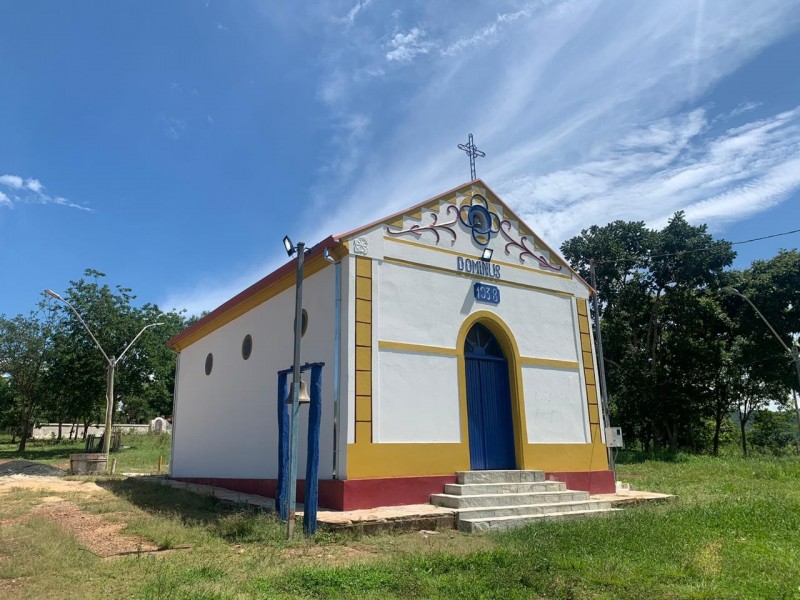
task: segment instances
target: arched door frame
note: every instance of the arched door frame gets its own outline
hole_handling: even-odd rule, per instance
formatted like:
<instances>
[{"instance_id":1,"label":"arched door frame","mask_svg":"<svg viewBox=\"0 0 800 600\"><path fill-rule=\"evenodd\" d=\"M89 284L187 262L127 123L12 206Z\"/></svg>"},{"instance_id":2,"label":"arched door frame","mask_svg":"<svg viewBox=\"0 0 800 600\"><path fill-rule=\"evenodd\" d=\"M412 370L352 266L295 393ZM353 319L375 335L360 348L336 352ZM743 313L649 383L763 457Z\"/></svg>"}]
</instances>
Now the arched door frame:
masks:
<instances>
[{"instance_id":1,"label":"arched door frame","mask_svg":"<svg viewBox=\"0 0 800 600\"><path fill-rule=\"evenodd\" d=\"M469 442L465 354L464 349L467 335L472 326L478 323L486 327L496 338L508 362L515 451L516 465L518 469L526 469L524 448L527 443L527 436L520 355L518 347L510 328L499 316L489 310L480 310L470 314L464 321L459 329L456 346L458 366L459 396L461 423L460 427L462 444L469 452Z\"/></svg>"}]
</instances>

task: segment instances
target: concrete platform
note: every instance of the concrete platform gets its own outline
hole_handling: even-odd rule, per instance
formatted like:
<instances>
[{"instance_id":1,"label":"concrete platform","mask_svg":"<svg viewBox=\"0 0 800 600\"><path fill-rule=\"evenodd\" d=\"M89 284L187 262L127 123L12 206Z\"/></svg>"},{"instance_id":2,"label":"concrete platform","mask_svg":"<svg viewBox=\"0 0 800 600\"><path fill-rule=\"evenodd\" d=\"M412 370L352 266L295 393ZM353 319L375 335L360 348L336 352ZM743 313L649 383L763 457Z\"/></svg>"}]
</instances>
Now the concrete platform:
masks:
<instances>
[{"instance_id":1,"label":"concrete platform","mask_svg":"<svg viewBox=\"0 0 800 600\"><path fill-rule=\"evenodd\" d=\"M318 521L321 528L332 530L341 529L359 529L366 532L393 530L421 530L452 529L456 527L456 510L431 504L415 504L411 505L382 507L349 511L334 511L322 509L318 510ZM274 511L274 499L261 496L233 491L218 487L183 482L172 480L165 476L136 476L137 481L162 485L216 498L221 502L252 507L270 512ZM671 495L633 490L624 490L614 494L602 494L589 496L591 500L607 502L613 507L643 503L668 501L676 497ZM297 504L297 516L302 516L303 507Z\"/></svg>"},{"instance_id":2,"label":"concrete platform","mask_svg":"<svg viewBox=\"0 0 800 600\"><path fill-rule=\"evenodd\" d=\"M592 500L605 501L610 502L613 507L621 507L647 503L657 503L671 501L678 497L674 495L627 489L629 490L619 490L615 493L607 494L597 494L589 496Z\"/></svg>"}]
</instances>

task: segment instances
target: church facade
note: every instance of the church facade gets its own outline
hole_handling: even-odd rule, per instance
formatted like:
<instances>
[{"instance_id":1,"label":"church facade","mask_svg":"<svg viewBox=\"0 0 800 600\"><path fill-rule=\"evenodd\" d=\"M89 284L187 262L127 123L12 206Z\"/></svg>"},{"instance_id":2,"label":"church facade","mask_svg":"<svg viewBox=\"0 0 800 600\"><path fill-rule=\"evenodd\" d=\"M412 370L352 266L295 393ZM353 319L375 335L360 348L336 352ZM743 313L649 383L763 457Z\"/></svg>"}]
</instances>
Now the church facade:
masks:
<instances>
[{"instance_id":1,"label":"church facade","mask_svg":"<svg viewBox=\"0 0 800 600\"><path fill-rule=\"evenodd\" d=\"M609 469L588 310L591 288L501 201L479 178L416 206L356 230L327 238L307 252L303 289L304 325L301 362L323 362L323 402L320 438L320 504L329 508L348 509L423 502L455 480L456 471L490 469L537 469L573 488L606 493L614 490L614 475ZM273 497L278 467L277 372L292 366L295 264L292 260L168 341L179 354L175 397L171 477ZM301 411L298 473L305 473L305 415Z\"/></svg>"}]
</instances>

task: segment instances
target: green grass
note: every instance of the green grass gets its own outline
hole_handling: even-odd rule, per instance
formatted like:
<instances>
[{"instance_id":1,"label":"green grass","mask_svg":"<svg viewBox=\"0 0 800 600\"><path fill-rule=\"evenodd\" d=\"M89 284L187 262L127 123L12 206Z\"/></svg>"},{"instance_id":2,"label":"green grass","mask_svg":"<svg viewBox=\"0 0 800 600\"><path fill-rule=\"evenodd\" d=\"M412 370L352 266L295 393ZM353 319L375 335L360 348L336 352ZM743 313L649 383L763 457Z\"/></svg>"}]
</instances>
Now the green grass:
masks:
<instances>
[{"instance_id":1,"label":"green grass","mask_svg":"<svg viewBox=\"0 0 800 600\"><path fill-rule=\"evenodd\" d=\"M291 598L390 598L721 599L800 599L800 458L677 457L660 461L629 455L619 469L620 478L637 488L678 494L674 502L630 508L607 517L537 524L503 534L465 535L451 530L425 536L415 532L398 535L321 534L314 540L284 541L284 526L271 515L225 508L212 499L137 481L113 479L98 482L112 495L70 498L88 510L128 524L127 531L153 540L162 548L192 547L157 556L101 560L78 548L72 539L50 523L33 519L0 527L0 596L4 579L14 577L23 582L14 597L55 597L69 589L82 598L188 599ZM32 492L17 492L0 498L0 520L15 517L38 500Z\"/></svg>"},{"instance_id":2,"label":"green grass","mask_svg":"<svg viewBox=\"0 0 800 600\"><path fill-rule=\"evenodd\" d=\"M117 473L133 472L156 473L159 456L163 456L164 472L168 471L168 467L171 449L171 436L167 434L127 434L122 436L122 447L120 451L111 453L110 458L117 459ZM10 444L10 436L3 436L0 440L0 459L24 459L46 463L67 469L69 465L69 455L84 452L85 446L83 441L58 443L41 440L28 440L25 453L17 453L18 444Z\"/></svg>"}]
</instances>

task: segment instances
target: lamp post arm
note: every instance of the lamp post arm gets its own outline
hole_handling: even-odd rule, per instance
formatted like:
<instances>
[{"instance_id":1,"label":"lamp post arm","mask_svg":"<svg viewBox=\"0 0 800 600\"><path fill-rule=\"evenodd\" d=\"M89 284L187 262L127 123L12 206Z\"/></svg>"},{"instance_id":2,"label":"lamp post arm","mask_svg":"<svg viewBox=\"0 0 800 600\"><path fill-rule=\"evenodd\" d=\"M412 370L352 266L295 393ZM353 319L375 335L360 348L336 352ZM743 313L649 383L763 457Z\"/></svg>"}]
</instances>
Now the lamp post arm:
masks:
<instances>
[{"instance_id":1,"label":"lamp post arm","mask_svg":"<svg viewBox=\"0 0 800 600\"><path fill-rule=\"evenodd\" d=\"M119 357L114 360L115 364L119 363L127 352L144 332L146 330L151 327L159 326L165 324L163 323L159 322L150 324L144 326L131 341L125 348L122 352Z\"/></svg>"},{"instance_id":2,"label":"lamp post arm","mask_svg":"<svg viewBox=\"0 0 800 600\"><path fill-rule=\"evenodd\" d=\"M47 294L59 300L69 307L72 312L77 318L89 335L109 365L112 363L111 359L107 355L91 330L82 318L78 311L66 300L62 297L49 290L45 290Z\"/></svg>"},{"instance_id":3,"label":"lamp post arm","mask_svg":"<svg viewBox=\"0 0 800 600\"><path fill-rule=\"evenodd\" d=\"M760 311L750 299L735 288L727 287L723 289L733 292L742 298L753 308L756 313L769 329L782 346L789 354L793 354L792 350L786 344Z\"/></svg>"}]
</instances>

